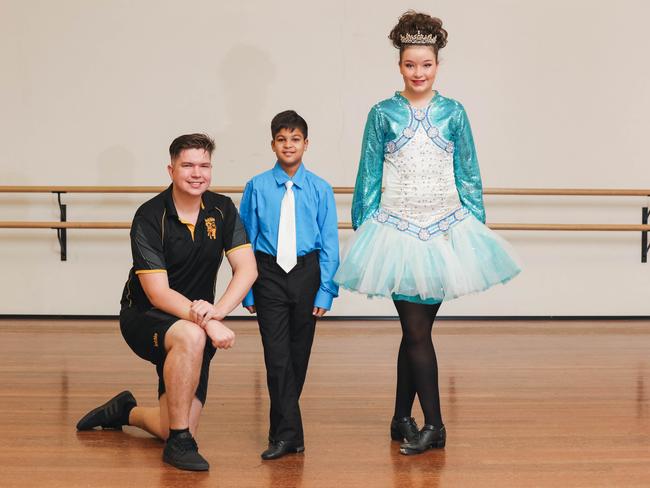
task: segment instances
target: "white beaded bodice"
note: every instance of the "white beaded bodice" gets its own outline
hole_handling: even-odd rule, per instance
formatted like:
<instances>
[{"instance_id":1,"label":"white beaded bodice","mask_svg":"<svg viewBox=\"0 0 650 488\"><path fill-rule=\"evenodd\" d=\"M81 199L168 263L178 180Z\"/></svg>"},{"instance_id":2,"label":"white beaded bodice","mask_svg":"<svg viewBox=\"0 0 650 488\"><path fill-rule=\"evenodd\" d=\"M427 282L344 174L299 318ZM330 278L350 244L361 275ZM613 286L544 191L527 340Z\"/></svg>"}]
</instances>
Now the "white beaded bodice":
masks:
<instances>
[{"instance_id":1,"label":"white beaded bodice","mask_svg":"<svg viewBox=\"0 0 650 488\"><path fill-rule=\"evenodd\" d=\"M385 153L383 176L384 191L381 198L381 208L387 212L400 217L421 227L426 227L461 207L455 180L453 159L454 145L442 139L435 126L425 127L425 123L410 124L397 142L388 143Z\"/></svg>"}]
</instances>

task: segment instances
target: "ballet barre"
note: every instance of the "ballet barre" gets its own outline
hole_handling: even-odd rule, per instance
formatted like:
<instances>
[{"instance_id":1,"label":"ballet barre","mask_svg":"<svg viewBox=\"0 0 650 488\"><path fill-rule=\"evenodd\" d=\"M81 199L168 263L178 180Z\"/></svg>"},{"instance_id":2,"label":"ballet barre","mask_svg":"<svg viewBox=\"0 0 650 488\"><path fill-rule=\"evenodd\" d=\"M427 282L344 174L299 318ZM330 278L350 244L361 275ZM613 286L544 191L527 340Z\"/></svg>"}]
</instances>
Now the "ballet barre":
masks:
<instances>
[{"instance_id":1,"label":"ballet barre","mask_svg":"<svg viewBox=\"0 0 650 488\"><path fill-rule=\"evenodd\" d=\"M73 193L100 194L116 194L160 193L168 186L0 186L0 193L49 193L56 194L60 215L60 221L0 221L0 228L11 229L56 229L60 246L62 262L67 259L67 229L129 229L132 222L121 222L95 221L75 222L67 221L67 206L61 200L62 194ZM641 262L646 264L649 250L648 239L650 211L646 205L642 210L641 224L568 224L538 223L487 223L492 230L511 231L570 231L641 232ZM650 197L650 189L618 189L532 188L484 188L483 195L540 196L573 196ZM212 191L225 194L241 194L244 188L240 186L217 186L209 188ZM332 187L335 194L353 194L354 187ZM342 230L349 230L353 227L350 222L340 222L338 227Z\"/></svg>"},{"instance_id":2,"label":"ballet barre","mask_svg":"<svg viewBox=\"0 0 650 488\"><path fill-rule=\"evenodd\" d=\"M645 231L650 231L650 225L632 224L543 224L495 223L488 223L487 226L493 230L517 230L540 231ZM27 229L40 229L44 228L51 229L130 229L132 222L117 222L77 221L79 222L67 221L62 222L56 221L0 221L0 228ZM350 222L340 222L337 227L342 230L351 230L352 226Z\"/></svg>"},{"instance_id":3,"label":"ballet barre","mask_svg":"<svg viewBox=\"0 0 650 488\"><path fill-rule=\"evenodd\" d=\"M650 197L650 189L577 189L567 188L563 189L555 188L483 188L484 195L509 195L532 196L639 196ZM4 186L0 185L0 193L52 193L56 194L71 193L158 193L164 191L168 186ZM217 193L232 194L243 194L244 186L214 186L209 189ZM355 188L351 187L333 186L334 194L353 194Z\"/></svg>"}]
</instances>

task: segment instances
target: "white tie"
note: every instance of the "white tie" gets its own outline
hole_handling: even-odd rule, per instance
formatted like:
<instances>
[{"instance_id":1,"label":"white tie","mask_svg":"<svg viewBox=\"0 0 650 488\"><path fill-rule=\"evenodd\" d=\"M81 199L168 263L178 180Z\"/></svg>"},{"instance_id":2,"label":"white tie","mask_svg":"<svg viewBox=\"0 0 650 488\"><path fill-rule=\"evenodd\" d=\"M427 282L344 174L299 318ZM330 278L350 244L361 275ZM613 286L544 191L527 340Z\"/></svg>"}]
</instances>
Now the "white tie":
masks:
<instances>
[{"instance_id":1,"label":"white tie","mask_svg":"<svg viewBox=\"0 0 650 488\"><path fill-rule=\"evenodd\" d=\"M297 262L296 251L296 235L295 212L295 203L293 189L292 191L293 182L289 180L285 183L286 191L281 203L280 215L278 231L278 236L277 255L276 259L278 264L284 271L288 273L293 269Z\"/></svg>"}]
</instances>

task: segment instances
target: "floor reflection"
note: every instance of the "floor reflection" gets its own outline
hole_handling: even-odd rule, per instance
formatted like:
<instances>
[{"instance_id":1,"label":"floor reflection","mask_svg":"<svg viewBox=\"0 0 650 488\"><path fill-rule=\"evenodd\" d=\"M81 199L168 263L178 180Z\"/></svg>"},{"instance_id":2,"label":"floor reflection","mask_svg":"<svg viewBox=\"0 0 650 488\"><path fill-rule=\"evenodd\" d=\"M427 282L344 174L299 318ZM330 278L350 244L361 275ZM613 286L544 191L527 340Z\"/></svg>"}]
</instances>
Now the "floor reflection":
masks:
<instances>
[{"instance_id":1,"label":"floor reflection","mask_svg":"<svg viewBox=\"0 0 650 488\"><path fill-rule=\"evenodd\" d=\"M66 361L64 360L63 364L63 368L61 372L60 387L60 407L59 411L60 415L60 421L62 425L66 424L68 416L69 404L69 380Z\"/></svg>"},{"instance_id":2,"label":"floor reflection","mask_svg":"<svg viewBox=\"0 0 650 488\"><path fill-rule=\"evenodd\" d=\"M647 415L648 403L647 398L647 394L645 388L645 363L641 363L638 368L637 376L636 397L637 419L644 419Z\"/></svg>"},{"instance_id":3,"label":"floor reflection","mask_svg":"<svg viewBox=\"0 0 650 488\"><path fill-rule=\"evenodd\" d=\"M444 398L442 403L443 409L442 413L443 415L443 420L447 419L448 422L455 423L458 418L457 390L456 381L456 376L452 373L449 377L448 392L447 405L447 409L445 409Z\"/></svg>"},{"instance_id":4,"label":"floor reflection","mask_svg":"<svg viewBox=\"0 0 650 488\"><path fill-rule=\"evenodd\" d=\"M446 461L446 453L444 449L434 449L418 455L408 456L399 453L399 442L392 442L390 446L390 455L392 467L393 481L393 486L401 488L439 488Z\"/></svg>"},{"instance_id":5,"label":"floor reflection","mask_svg":"<svg viewBox=\"0 0 650 488\"><path fill-rule=\"evenodd\" d=\"M297 454L293 455L289 455L273 461L262 462L262 466L266 473L266 486L270 488L286 487L287 488L300 488L302 484L305 456L304 454Z\"/></svg>"},{"instance_id":6,"label":"floor reflection","mask_svg":"<svg viewBox=\"0 0 650 488\"><path fill-rule=\"evenodd\" d=\"M185 487L199 488L206 487L212 487L217 486L213 477L211 480L210 471L196 472L183 471L169 466L166 466L161 469L159 481L159 487L174 487L178 488Z\"/></svg>"}]
</instances>

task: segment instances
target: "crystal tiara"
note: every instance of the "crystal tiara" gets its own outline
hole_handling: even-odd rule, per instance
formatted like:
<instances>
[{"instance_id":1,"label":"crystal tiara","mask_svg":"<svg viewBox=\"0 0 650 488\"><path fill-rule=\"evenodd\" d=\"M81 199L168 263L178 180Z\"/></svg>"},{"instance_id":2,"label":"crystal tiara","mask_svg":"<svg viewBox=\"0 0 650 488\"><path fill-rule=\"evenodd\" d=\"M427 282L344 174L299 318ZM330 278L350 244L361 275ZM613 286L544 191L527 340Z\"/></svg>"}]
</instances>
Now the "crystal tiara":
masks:
<instances>
[{"instance_id":1,"label":"crystal tiara","mask_svg":"<svg viewBox=\"0 0 650 488\"><path fill-rule=\"evenodd\" d=\"M408 33L405 35L400 35L400 42L403 44L413 44L432 45L436 43L436 36L432 34L423 35L418 29L417 34L412 34Z\"/></svg>"}]
</instances>

